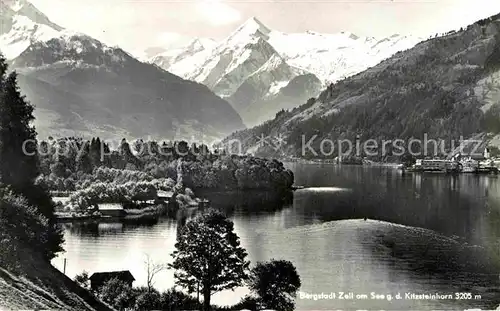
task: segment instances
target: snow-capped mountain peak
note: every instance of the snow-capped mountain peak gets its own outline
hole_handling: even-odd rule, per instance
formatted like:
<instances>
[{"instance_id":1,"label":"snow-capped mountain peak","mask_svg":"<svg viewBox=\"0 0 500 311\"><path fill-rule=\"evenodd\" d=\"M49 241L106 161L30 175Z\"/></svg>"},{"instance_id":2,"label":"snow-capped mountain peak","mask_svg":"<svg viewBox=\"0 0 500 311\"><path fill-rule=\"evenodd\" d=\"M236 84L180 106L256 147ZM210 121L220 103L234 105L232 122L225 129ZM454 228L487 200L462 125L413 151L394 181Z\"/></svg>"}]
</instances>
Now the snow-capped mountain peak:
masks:
<instances>
[{"instance_id":1,"label":"snow-capped mountain peak","mask_svg":"<svg viewBox=\"0 0 500 311\"><path fill-rule=\"evenodd\" d=\"M229 44L235 44L237 45L243 43L247 43L249 39L256 38L261 38L267 40L271 30L255 17L252 17L246 21L232 33L229 36L225 41Z\"/></svg>"},{"instance_id":2,"label":"snow-capped mountain peak","mask_svg":"<svg viewBox=\"0 0 500 311\"><path fill-rule=\"evenodd\" d=\"M301 68L313 73L326 83L331 83L360 72L372 66L398 52L412 47L423 39L408 36L395 35L381 39L371 37L362 37L347 31L333 34L326 34L310 31L303 33L284 33L276 31L271 31L268 41L290 65Z\"/></svg>"},{"instance_id":3,"label":"snow-capped mountain peak","mask_svg":"<svg viewBox=\"0 0 500 311\"><path fill-rule=\"evenodd\" d=\"M211 39L199 38L195 38L188 43L188 44L181 48L163 51L150 59L145 60L160 66L162 68L169 68L172 64L181 62L183 60L192 56L200 53L209 51L216 47L217 44L215 40Z\"/></svg>"},{"instance_id":4,"label":"snow-capped mountain peak","mask_svg":"<svg viewBox=\"0 0 500 311\"><path fill-rule=\"evenodd\" d=\"M265 34L268 34L271 30L266 26L258 19L255 17L251 17L240 26L235 32L236 33L242 33L242 32L254 34L258 32Z\"/></svg>"},{"instance_id":5,"label":"snow-capped mountain peak","mask_svg":"<svg viewBox=\"0 0 500 311\"><path fill-rule=\"evenodd\" d=\"M183 48L182 49L187 51L194 52L193 53L198 51L205 50L209 50L215 47L216 45L217 44L215 40L211 39L199 38L197 37L192 40Z\"/></svg>"},{"instance_id":6,"label":"snow-capped mountain peak","mask_svg":"<svg viewBox=\"0 0 500 311\"><path fill-rule=\"evenodd\" d=\"M26 3L25 2L25 1L18 0L16 1L11 1L12 3L11 5L10 3L10 7L13 11L17 12L21 10ZM9 2L8 0L7 2Z\"/></svg>"},{"instance_id":7,"label":"snow-capped mountain peak","mask_svg":"<svg viewBox=\"0 0 500 311\"><path fill-rule=\"evenodd\" d=\"M190 42L187 46L186 49L191 51L200 50L204 49L204 47L200 40L197 38L196 38Z\"/></svg>"},{"instance_id":8,"label":"snow-capped mountain peak","mask_svg":"<svg viewBox=\"0 0 500 311\"><path fill-rule=\"evenodd\" d=\"M45 15L27 0L0 0L0 9L1 13L0 18L0 51L8 60L14 59L29 47L33 42L42 41L46 41L59 36L64 29L60 26L54 23Z\"/></svg>"},{"instance_id":9,"label":"snow-capped mountain peak","mask_svg":"<svg viewBox=\"0 0 500 311\"><path fill-rule=\"evenodd\" d=\"M344 31L342 31L341 34L349 38L350 39L354 40L358 40L360 37L350 32Z\"/></svg>"},{"instance_id":10,"label":"snow-capped mountain peak","mask_svg":"<svg viewBox=\"0 0 500 311\"><path fill-rule=\"evenodd\" d=\"M203 49L195 53L200 47L199 38L183 49L167 57L154 57L151 61L164 69L184 78L204 84L220 96L227 99L245 119L250 110L264 109L268 112L279 106L275 100L270 104L269 97L278 98L281 89L294 97L281 97L283 102L288 102L280 108L290 108L304 100L299 97L313 96L318 84L326 85L344 78L361 72L400 51L413 47L421 39L396 35L381 40L371 37L362 37L347 31L331 34L309 31L302 33L286 33L270 29L256 18L253 17L247 20L226 38L222 40L212 49ZM255 120L248 120L249 124L254 124ZM293 100L299 98L298 103Z\"/></svg>"},{"instance_id":11,"label":"snow-capped mountain peak","mask_svg":"<svg viewBox=\"0 0 500 311\"><path fill-rule=\"evenodd\" d=\"M310 30L306 30L305 33L311 35L319 35L321 34L315 31Z\"/></svg>"},{"instance_id":12,"label":"snow-capped mountain peak","mask_svg":"<svg viewBox=\"0 0 500 311\"><path fill-rule=\"evenodd\" d=\"M106 68L104 69L123 67L126 62L131 60L132 56L118 47L111 47L85 34L72 31L62 31L60 35L49 40L32 42L28 48L12 61L12 66L17 67L30 68L34 68L61 63L72 63L75 69L81 66L86 67Z\"/></svg>"},{"instance_id":13,"label":"snow-capped mountain peak","mask_svg":"<svg viewBox=\"0 0 500 311\"><path fill-rule=\"evenodd\" d=\"M38 24L42 24L50 27L58 31L64 30L62 29L64 28L54 23L43 13L39 10L30 2L26 0L0 0L4 4L0 7L7 7L14 12L15 15L25 16L33 22Z\"/></svg>"}]
</instances>

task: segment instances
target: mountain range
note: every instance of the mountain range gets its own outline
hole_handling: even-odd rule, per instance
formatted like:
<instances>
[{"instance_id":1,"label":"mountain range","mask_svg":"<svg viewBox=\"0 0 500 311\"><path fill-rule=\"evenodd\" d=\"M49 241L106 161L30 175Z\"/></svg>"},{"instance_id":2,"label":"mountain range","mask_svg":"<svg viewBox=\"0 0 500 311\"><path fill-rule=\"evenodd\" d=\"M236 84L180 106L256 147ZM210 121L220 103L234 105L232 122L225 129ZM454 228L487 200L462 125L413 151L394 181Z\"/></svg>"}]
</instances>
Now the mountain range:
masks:
<instances>
[{"instance_id":1,"label":"mountain range","mask_svg":"<svg viewBox=\"0 0 500 311\"><path fill-rule=\"evenodd\" d=\"M244 141L246 150L264 155L301 156L302 139L316 135L318 144L321 138L338 139L355 137L385 139L420 137L425 134L450 140L460 137L488 136L490 141L500 146L499 64L500 50L499 22L497 15L478 22L466 28L417 43L422 39L395 35L382 40L359 37L351 33L321 34L309 31L301 34L287 34L270 29L256 18L251 18L223 40L197 39L184 48L164 51L147 62L140 61L118 47L111 47L89 36L67 30L55 24L27 0L0 1L0 51L5 54L11 67L18 72L21 89L36 107L36 127L41 136L100 136L104 138L124 138L150 137L156 139L187 138L203 133L205 139L217 138L235 131L228 139L237 138ZM279 149L263 146L257 137L278 137L283 143ZM267 120L261 125L246 130L243 121L249 126Z\"/></svg>"},{"instance_id":2,"label":"mountain range","mask_svg":"<svg viewBox=\"0 0 500 311\"><path fill-rule=\"evenodd\" d=\"M212 139L224 136L235 130L244 128L241 118L228 102L217 96L204 85L178 77L152 64L141 62L118 47L111 47L89 36L64 29L54 23L27 0L6 1L0 0L2 14L0 18L0 50L8 60L10 67L18 72L18 79L21 90L35 107L36 127L41 136L99 136L105 138L128 138L149 137L157 139L191 139L195 138Z\"/></svg>"},{"instance_id":3,"label":"mountain range","mask_svg":"<svg viewBox=\"0 0 500 311\"><path fill-rule=\"evenodd\" d=\"M476 138L496 147L500 146L500 14L477 22L460 31L452 31L442 36L429 39L408 50L400 52L372 67L360 73L326 87L319 96L312 98L298 107L280 113L273 119L253 128L237 132L227 138L225 142L237 139L244 143L244 151L269 156L286 156L306 158L332 157L339 153L338 144L331 154L320 153L322 143L327 139L334 142L346 139L364 141L371 139L378 141L401 139L407 141L412 138L423 139L425 135L431 139L440 139L444 143L458 142L461 138Z\"/></svg>"},{"instance_id":4,"label":"mountain range","mask_svg":"<svg viewBox=\"0 0 500 311\"><path fill-rule=\"evenodd\" d=\"M288 34L270 29L255 17L249 19L226 38L219 42L209 39L195 39L185 47L164 51L149 59L150 62L186 79L205 84L218 95L230 102L243 119L246 125L252 126L272 118L279 110L294 108L319 93L322 88L329 84L343 79L373 66L397 52L410 48L423 39L414 37L397 35L382 39L370 37L359 37L351 33L344 32L337 34L323 34L310 31L303 33Z\"/></svg>"}]
</instances>

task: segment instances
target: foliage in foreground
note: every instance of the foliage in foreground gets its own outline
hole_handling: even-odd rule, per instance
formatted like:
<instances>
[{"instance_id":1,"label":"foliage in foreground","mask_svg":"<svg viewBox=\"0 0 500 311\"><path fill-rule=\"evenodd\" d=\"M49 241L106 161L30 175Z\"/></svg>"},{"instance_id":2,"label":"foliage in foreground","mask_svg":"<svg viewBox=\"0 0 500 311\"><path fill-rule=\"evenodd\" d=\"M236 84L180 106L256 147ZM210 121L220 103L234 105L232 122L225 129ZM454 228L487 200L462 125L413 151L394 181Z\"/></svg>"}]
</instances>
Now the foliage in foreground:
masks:
<instances>
[{"instance_id":1,"label":"foliage in foreground","mask_svg":"<svg viewBox=\"0 0 500 311\"><path fill-rule=\"evenodd\" d=\"M180 231L173 255L174 260L170 267L176 270L174 274L176 284L184 288L190 293L202 292L205 310L209 310L211 297L214 293L235 288L243 285L248 276L249 263L246 259L247 253L240 245L239 237L235 234L233 222L220 213L214 210L210 210L197 216L186 224Z\"/></svg>"},{"instance_id":2,"label":"foliage in foreground","mask_svg":"<svg viewBox=\"0 0 500 311\"><path fill-rule=\"evenodd\" d=\"M250 279L248 283L249 288L258 296L261 304L267 309L271 309L281 311L290 311L295 309L294 299L301 285L301 281L296 269L291 262L284 260L272 260L268 262L260 262L252 269Z\"/></svg>"},{"instance_id":3,"label":"foliage in foreground","mask_svg":"<svg viewBox=\"0 0 500 311\"><path fill-rule=\"evenodd\" d=\"M82 273L75 276L74 280L77 284L86 289L90 289L90 279L89 275L87 271L83 271Z\"/></svg>"},{"instance_id":4,"label":"foliage in foreground","mask_svg":"<svg viewBox=\"0 0 500 311\"><path fill-rule=\"evenodd\" d=\"M117 278L113 278L106 282L99 290L98 297L103 301L117 309L122 310L133 307L135 303L135 294L132 287Z\"/></svg>"},{"instance_id":5,"label":"foliage in foreground","mask_svg":"<svg viewBox=\"0 0 500 311\"><path fill-rule=\"evenodd\" d=\"M271 309L279 311L287 311L294 310L295 305L294 300L301 285L301 281L296 269L291 262L284 260L272 260L268 262L260 262L249 272L249 263L246 259L246 251L240 246L238 237L234 232L233 222L217 211L210 209L190 220L181 228L177 238L176 249L172 255L175 261L167 267L175 269L174 275L176 284L186 290L187 294L173 289L161 293L152 286L152 279L155 275L155 271L161 271L164 266L152 263L148 257L145 263L148 273L148 286L133 288L118 279L112 279L108 281L97 291L100 298L118 310L132 309L137 310L238 310L246 309L253 310ZM218 307L210 305L211 295L217 292L247 285L253 295L247 295L238 303L230 307ZM85 272L75 278L82 287L88 288L88 274ZM199 297L200 293L204 302L199 302L193 295Z\"/></svg>"},{"instance_id":6,"label":"foliage in foreground","mask_svg":"<svg viewBox=\"0 0 500 311\"><path fill-rule=\"evenodd\" d=\"M194 310L199 309L199 304L196 299L184 293L174 289L170 289L161 293L154 288L148 289L148 287L138 287L134 288L129 286L121 280L114 278L106 282L98 291L98 295L102 300L110 305L117 310L124 310L128 309L140 311L153 310Z\"/></svg>"},{"instance_id":7,"label":"foliage in foreground","mask_svg":"<svg viewBox=\"0 0 500 311\"><path fill-rule=\"evenodd\" d=\"M17 269L22 259L22 251L23 247L27 247L40 253L44 254L48 236L48 220L37 211L36 207L30 205L24 197L17 195L10 190L5 188L0 190L0 266L13 269Z\"/></svg>"},{"instance_id":8,"label":"foliage in foreground","mask_svg":"<svg viewBox=\"0 0 500 311\"><path fill-rule=\"evenodd\" d=\"M7 76L7 65L5 59L0 54L0 215L0 258L2 265L13 267L21 263L15 259L22 257L24 248L34 251L48 261L55 257L56 253L62 251L63 235L55 220L54 205L46 189L35 184L35 179L39 175L38 158L36 147L36 130L31 124L34 119L33 112L33 107L21 94L17 84L17 76L14 71Z\"/></svg>"}]
</instances>

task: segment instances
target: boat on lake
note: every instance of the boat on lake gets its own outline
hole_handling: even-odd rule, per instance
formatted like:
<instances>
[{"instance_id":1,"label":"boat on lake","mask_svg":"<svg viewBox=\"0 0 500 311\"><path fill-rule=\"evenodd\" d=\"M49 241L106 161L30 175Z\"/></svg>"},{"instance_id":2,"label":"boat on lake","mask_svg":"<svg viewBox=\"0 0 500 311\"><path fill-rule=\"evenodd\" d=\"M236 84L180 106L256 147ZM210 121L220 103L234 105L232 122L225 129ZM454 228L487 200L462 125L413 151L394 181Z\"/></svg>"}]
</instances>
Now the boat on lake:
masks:
<instances>
[{"instance_id":1,"label":"boat on lake","mask_svg":"<svg viewBox=\"0 0 500 311\"><path fill-rule=\"evenodd\" d=\"M443 159L417 159L415 164L409 167L402 167L403 171L411 172L443 173L452 174L461 173L484 174L498 174L499 170L495 165L493 161L486 161L480 162L471 158L465 158L458 161L455 159L451 160Z\"/></svg>"},{"instance_id":2,"label":"boat on lake","mask_svg":"<svg viewBox=\"0 0 500 311\"><path fill-rule=\"evenodd\" d=\"M406 171L413 172L424 172L445 173L459 173L461 170L461 165L457 162L452 160L436 159L417 159L415 164L410 167L406 169Z\"/></svg>"},{"instance_id":3,"label":"boat on lake","mask_svg":"<svg viewBox=\"0 0 500 311\"><path fill-rule=\"evenodd\" d=\"M471 158L467 158L460 161L460 166L461 164L462 168L461 172L464 173L476 173L479 167L479 162Z\"/></svg>"}]
</instances>

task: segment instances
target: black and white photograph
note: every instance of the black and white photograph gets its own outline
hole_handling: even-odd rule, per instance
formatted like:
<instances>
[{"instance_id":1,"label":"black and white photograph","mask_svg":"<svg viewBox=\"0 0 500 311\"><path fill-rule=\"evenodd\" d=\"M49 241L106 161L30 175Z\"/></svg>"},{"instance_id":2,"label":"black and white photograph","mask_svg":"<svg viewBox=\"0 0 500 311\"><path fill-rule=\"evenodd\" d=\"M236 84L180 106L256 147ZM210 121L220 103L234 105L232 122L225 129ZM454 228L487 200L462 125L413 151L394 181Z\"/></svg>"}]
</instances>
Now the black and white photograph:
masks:
<instances>
[{"instance_id":1,"label":"black and white photograph","mask_svg":"<svg viewBox=\"0 0 500 311\"><path fill-rule=\"evenodd\" d=\"M0 311L200 311L445 310L500 310L500 0L0 0Z\"/></svg>"}]
</instances>

